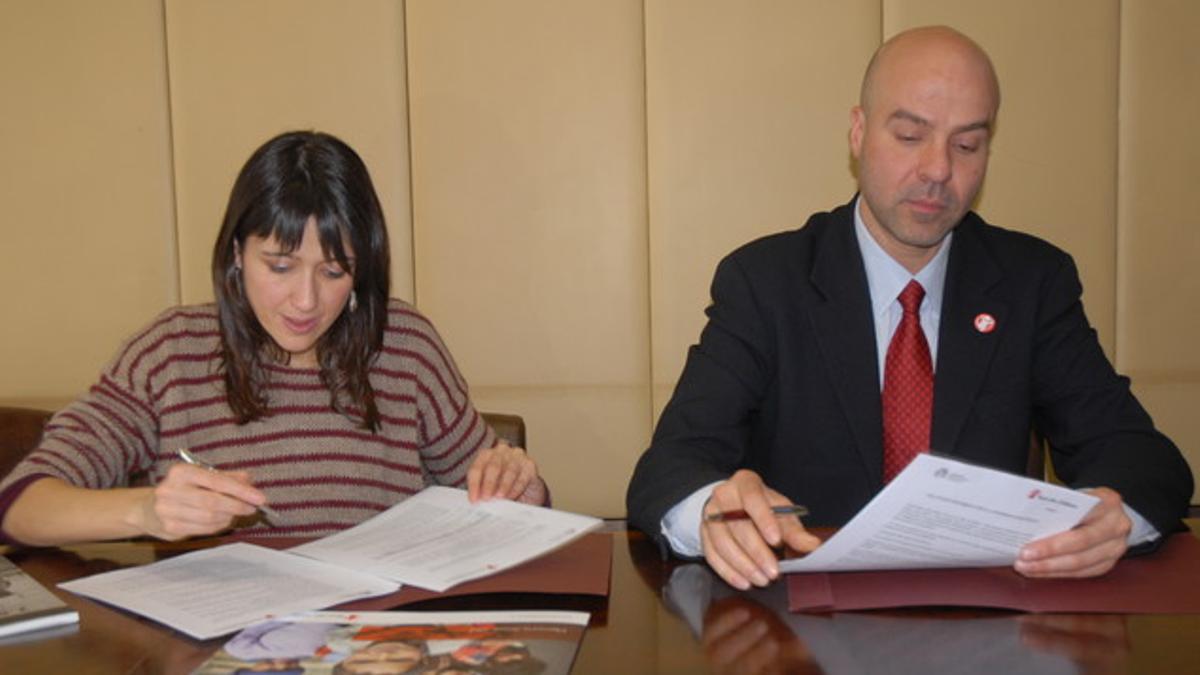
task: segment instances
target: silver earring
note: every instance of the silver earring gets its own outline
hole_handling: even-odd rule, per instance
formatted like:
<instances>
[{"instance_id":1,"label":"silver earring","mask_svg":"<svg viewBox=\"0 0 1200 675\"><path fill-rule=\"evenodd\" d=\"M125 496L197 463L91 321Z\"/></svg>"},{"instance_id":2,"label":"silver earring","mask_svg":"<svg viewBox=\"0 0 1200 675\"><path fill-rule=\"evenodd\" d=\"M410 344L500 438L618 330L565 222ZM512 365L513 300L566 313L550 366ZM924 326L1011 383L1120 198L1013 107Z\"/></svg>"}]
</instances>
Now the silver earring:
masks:
<instances>
[{"instance_id":1,"label":"silver earring","mask_svg":"<svg viewBox=\"0 0 1200 675\"><path fill-rule=\"evenodd\" d=\"M348 304L348 308L350 312L354 312L357 308L357 304L356 293L352 289L349 299Z\"/></svg>"}]
</instances>

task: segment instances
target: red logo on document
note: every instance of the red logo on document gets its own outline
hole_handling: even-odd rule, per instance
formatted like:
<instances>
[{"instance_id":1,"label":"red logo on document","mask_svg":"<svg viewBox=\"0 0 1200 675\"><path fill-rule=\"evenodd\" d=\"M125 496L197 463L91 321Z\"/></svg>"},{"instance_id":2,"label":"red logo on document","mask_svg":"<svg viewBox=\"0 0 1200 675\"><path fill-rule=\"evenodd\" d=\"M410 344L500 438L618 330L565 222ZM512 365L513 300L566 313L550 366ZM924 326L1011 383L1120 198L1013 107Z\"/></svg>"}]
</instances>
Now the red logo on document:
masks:
<instances>
[{"instance_id":1,"label":"red logo on document","mask_svg":"<svg viewBox=\"0 0 1200 675\"><path fill-rule=\"evenodd\" d=\"M978 332L986 334L992 332L996 326L996 321L994 317L987 313L979 313L974 320L974 327Z\"/></svg>"},{"instance_id":2,"label":"red logo on document","mask_svg":"<svg viewBox=\"0 0 1200 675\"><path fill-rule=\"evenodd\" d=\"M1028 495L1028 499L1033 499L1039 496L1041 493L1040 489L1034 488Z\"/></svg>"}]
</instances>

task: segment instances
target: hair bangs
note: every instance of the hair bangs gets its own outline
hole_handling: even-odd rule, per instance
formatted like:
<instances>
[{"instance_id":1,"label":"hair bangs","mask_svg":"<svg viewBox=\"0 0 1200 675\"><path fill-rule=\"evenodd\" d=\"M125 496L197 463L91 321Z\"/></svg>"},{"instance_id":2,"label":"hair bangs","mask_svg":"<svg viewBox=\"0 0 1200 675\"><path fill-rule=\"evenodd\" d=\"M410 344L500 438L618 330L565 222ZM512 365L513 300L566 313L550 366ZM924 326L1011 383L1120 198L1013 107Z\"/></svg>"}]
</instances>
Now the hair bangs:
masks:
<instances>
[{"instance_id":1,"label":"hair bangs","mask_svg":"<svg viewBox=\"0 0 1200 675\"><path fill-rule=\"evenodd\" d=\"M315 217L316 227L319 243L326 259L336 261L342 269L349 273L353 272L354 266L350 259L353 253L351 239L352 230L347 224L345 219L334 214L326 212Z\"/></svg>"},{"instance_id":2,"label":"hair bangs","mask_svg":"<svg viewBox=\"0 0 1200 675\"><path fill-rule=\"evenodd\" d=\"M240 230L240 240L252 236L278 240L283 253L291 253L301 246L309 221L315 222L319 244L326 259L335 261L348 272L352 270L352 244L350 240L352 229L343 217L311 194L311 189L280 190L275 199L262 200L246 211Z\"/></svg>"}]
</instances>

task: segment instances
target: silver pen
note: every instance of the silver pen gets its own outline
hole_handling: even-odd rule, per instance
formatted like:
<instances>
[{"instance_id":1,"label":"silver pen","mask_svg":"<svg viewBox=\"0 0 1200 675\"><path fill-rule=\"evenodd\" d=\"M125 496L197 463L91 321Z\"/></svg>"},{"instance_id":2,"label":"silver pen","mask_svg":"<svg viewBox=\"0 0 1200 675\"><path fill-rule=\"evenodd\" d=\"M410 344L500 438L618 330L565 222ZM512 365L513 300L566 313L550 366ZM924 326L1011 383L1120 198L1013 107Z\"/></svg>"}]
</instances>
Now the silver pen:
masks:
<instances>
[{"instance_id":1,"label":"silver pen","mask_svg":"<svg viewBox=\"0 0 1200 675\"><path fill-rule=\"evenodd\" d=\"M214 472L219 470L215 466L197 457L185 448L181 447L176 451L179 458L186 463ZM268 524L273 526L281 522L281 519L275 511L265 504L256 507L265 517Z\"/></svg>"}]
</instances>

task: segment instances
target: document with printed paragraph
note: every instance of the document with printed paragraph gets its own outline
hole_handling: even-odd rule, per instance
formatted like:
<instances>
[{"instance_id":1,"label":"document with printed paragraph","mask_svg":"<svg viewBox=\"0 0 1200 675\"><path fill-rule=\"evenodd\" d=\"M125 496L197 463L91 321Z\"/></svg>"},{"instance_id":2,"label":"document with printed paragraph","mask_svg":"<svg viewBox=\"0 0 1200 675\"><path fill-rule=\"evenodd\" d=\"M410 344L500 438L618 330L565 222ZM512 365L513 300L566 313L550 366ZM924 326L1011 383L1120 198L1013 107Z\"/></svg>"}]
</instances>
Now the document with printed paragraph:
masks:
<instances>
[{"instance_id":1,"label":"document with printed paragraph","mask_svg":"<svg viewBox=\"0 0 1200 675\"><path fill-rule=\"evenodd\" d=\"M294 553L337 565L350 567L381 577L435 591L443 591L455 585L509 568L560 547L601 525L602 521L596 518L503 500L469 504L465 491L443 487L430 487L358 526L291 549Z\"/></svg>"},{"instance_id":2,"label":"document with printed paragraph","mask_svg":"<svg viewBox=\"0 0 1200 675\"><path fill-rule=\"evenodd\" d=\"M1099 501L1097 497L1061 486L939 456L922 453L832 538L804 557L784 560L779 564L782 572L817 572L1012 566L1022 545L1075 527Z\"/></svg>"},{"instance_id":3,"label":"document with printed paragraph","mask_svg":"<svg viewBox=\"0 0 1200 675\"><path fill-rule=\"evenodd\" d=\"M185 554L148 565L118 570L60 584L60 588L135 612L202 640L229 633L265 619L394 592L404 583L440 592L461 582L484 577L543 555L602 525L600 519L502 500L469 504L464 490L432 486L354 528L292 549L278 550L241 542Z\"/></svg>"}]
</instances>

